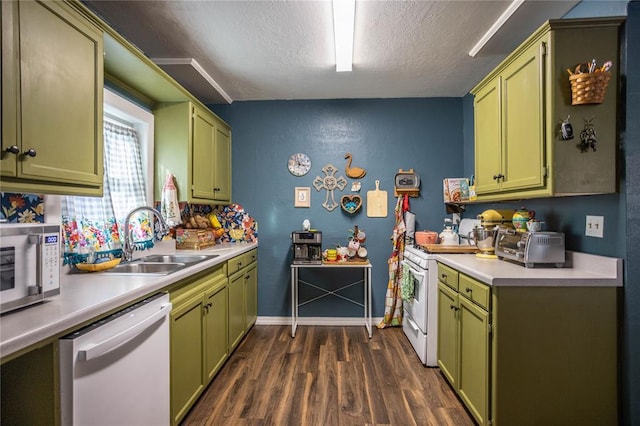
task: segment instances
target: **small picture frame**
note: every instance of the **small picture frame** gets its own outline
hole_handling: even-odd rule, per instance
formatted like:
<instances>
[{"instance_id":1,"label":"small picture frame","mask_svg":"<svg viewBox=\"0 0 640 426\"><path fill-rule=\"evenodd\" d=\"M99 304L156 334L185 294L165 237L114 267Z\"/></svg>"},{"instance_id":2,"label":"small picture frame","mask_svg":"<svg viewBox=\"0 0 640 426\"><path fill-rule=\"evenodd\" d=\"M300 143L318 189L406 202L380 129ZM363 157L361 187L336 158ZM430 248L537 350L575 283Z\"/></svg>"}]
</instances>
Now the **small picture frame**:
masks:
<instances>
[{"instance_id":1,"label":"small picture frame","mask_svg":"<svg viewBox=\"0 0 640 426\"><path fill-rule=\"evenodd\" d=\"M294 198L294 207L299 208L297 207L310 208L310 198L311 196L310 187L295 187Z\"/></svg>"}]
</instances>

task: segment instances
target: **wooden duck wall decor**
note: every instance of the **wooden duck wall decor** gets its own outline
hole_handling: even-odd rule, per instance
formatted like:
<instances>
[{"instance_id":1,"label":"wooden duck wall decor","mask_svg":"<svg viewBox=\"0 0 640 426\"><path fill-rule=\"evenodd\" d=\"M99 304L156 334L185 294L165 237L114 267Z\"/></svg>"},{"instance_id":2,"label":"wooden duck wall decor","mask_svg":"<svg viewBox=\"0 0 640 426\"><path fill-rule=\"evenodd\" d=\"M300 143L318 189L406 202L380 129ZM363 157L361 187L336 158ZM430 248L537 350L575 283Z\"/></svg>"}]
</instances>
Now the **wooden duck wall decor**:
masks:
<instances>
[{"instance_id":1,"label":"wooden duck wall decor","mask_svg":"<svg viewBox=\"0 0 640 426\"><path fill-rule=\"evenodd\" d=\"M358 167L351 167L352 161L352 154L348 152L345 156L345 159L348 159L345 169L345 174L350 178L354 179L358 179L362 178L366 175L367 171L365 169Z\"/></svg>"}]
</instances>

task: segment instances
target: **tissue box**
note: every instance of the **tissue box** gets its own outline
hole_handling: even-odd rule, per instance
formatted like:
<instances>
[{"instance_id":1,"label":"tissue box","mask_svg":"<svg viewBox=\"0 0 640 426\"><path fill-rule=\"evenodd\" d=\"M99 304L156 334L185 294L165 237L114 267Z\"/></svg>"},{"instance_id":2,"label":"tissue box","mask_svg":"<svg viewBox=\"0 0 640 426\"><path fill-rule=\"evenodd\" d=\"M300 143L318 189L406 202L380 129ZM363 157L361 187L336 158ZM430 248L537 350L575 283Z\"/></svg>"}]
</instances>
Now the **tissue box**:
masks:
<instances>
[{"instance_id":1,"label":"tissue box","mask_svg":"<svg viewBox=\"0 0 640 426\"><path fill-rule=\"evenodd\" d=\"M176 249L201 249L215 245L215 230L212 228L202 229L198 229L176 228Z\"/></svg>"},{"instance_id":2,"label":"tissue box","mask_svg":"<svg viewBox=\"0 0 640 426\"><path fill-rule=\"evenodd\" d=\"M465 178L444 178L443 181L443 190L444 202L456 202L469 201L469 179Z\"/></svg>"}]
</instances>

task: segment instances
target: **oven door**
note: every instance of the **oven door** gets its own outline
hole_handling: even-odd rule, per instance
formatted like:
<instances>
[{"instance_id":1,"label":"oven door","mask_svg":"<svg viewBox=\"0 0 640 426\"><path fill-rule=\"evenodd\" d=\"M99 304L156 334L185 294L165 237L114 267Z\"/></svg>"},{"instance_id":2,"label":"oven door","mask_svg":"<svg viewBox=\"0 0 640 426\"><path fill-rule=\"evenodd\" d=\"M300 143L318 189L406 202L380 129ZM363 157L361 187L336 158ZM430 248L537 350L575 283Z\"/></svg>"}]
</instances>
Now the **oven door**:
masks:
<instances>
[{"instance_id":1,"label":"oven door","mask_svg":"<svg viewBox=\"0 0 640 426\"><path fill-rule=\"evenodd\" d=\"M408 271L413 281L413 288L414 286L413 297L409 300L404 300L403 304L405 313L405 315L409 316L418 327L422 333L426 333L427 329L427 297L428 271L418 267L403 259L402 263L403 267L403 271Z\"/></svg>"}]
</instances>

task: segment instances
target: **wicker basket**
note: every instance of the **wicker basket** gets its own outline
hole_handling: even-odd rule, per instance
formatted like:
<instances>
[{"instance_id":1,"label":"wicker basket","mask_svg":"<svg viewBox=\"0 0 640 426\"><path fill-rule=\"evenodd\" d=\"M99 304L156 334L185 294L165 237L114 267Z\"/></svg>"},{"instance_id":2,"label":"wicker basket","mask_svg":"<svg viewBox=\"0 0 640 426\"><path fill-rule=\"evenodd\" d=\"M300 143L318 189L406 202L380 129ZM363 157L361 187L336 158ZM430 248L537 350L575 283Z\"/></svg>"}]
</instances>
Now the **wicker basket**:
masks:
<instances>
[{"instance_id":1,"label":"wicker basket","mask_svg":"<svg viewBox=\"0 0 640 426\"><path fill-rule=\"evenodd\" d=\"M572 105L589 104L599 104L603 102L606 94L606 90L611 76L611 72L596 72L592 73L582 73L569 76L572 94Z\"/></svg>"}]
</instances>

